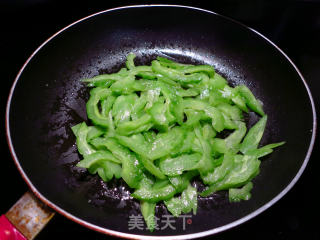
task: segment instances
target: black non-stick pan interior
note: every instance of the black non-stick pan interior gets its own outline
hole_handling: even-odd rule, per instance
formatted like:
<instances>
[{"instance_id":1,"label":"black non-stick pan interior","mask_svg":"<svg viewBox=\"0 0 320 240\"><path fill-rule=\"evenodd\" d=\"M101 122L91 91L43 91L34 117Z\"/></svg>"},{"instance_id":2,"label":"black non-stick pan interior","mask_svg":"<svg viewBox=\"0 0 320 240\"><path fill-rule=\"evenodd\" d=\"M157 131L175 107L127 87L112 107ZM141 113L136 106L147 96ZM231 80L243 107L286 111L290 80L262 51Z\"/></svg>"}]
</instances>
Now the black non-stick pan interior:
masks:
<instances>
[{"instance_id":1,"label":"black non-stick pan interior","mask_svg":"<svg viewBox=\"0 0 320 240\"><path fill-rule=\"evenodd\" d=\"M238 220L245 221L247 215L254 216L279 198L287 191L296 175L301 173L307 161L305 160L313 134L313 114L309 96L303 81L290 61L273 45L254 31L228 19L206 11L180 7L148 7L125 8L101 13L86 19L66 29L42 46L23 69L16 83L11 100L8 125L10 132L9 139L12 143L18 161L30 184L51 204L79 219L105 229L132 234L157 235L176 235L196 233L221 227ZM183 230L183 218L176 219L175 230L168 228L151 233L146 230L128 230L129 215L140 215L139 203L131 199L128 194L129 188L122 182L103 183L97 176L92 176L74 166L80 159L70 127L86 119L85 103L88 98L88 88L78 80L94 76L100 73L117 71L124 66L125 57L130 51L137 55L136 64L148 64L157 56L163 56L183 63L210 64L233 85L246 84L263 103L265 111L268 115L268 125L261 144L282 141L287 141L285 145L263 159L260 175L255 179L251 200L238 203L228 203L227 193L222 192L205 199L199 198L198 214L189 218L193 219ZM168 214L161 204L156 211L158 217ZM248 125L258 120L256 114L248 114Z\"/></svg>"}]
</instances>

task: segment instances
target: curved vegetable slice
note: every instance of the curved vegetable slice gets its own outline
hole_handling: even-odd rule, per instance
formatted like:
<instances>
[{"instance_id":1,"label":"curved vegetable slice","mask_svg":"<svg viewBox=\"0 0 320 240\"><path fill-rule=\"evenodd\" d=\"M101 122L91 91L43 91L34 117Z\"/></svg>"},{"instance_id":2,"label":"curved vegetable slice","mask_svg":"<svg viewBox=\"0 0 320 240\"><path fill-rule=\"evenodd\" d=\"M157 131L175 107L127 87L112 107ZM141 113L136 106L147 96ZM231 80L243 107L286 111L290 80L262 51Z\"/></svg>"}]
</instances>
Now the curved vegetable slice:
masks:
<instances>
[{"instance_id":1,"label":"curved vegetable slice","mask_svg":"<svg viewBox=\"0 0 320 240\"><path fill-rule=\"evenodd\" d=\"M265 128L267 120L267 115L265 115L249 130L243 141L241 145L240 150L243 154L245 154L249 151L257 148L260 141L263 135Z\"/></svg>"},{"instance_id":2,"label":"curved vegetable slice","mask_svg":"<svg viewBox=\"0 0 320 240\"><path fill-rule=\"evenodd\" d=\"M253 155L257 157L258 158L265 156L273 152L273 148L275 148L283 145L286 142L281 142L277 143L269 144L257 149L248 150L246 153L248 155Z\"/></svg>"},{"instance_id":3,"label":"curved vegetable slice","mask_svg":"<svg viewBox=\"0 0 320 240\"><path fill-rule=\"evenodd\" d=\"M87 141L88 137L89 129L85 122L84 122L79 125L74 126L73 130L76 136L76 141L78 150L80 154L84 156L89 155L95 152L96 151Z\"/></svg>"},{"instance_id":4,"label":"curved vegetable slice","mask_svg":"<svg viewBox=\"0 0 320 240\"><path fill-rule=\"evenodd\" d=\"M252 190L253 186L252 182L249 182L241 188L230 188L229 191L229 201L232 202L238 202L242 200L249 200L251 198L251 194L250 191Z\"/></svg>"},{"instance_id":5,"label":"curved vegetable slice","mask_svg":"<svg viewBox=\"0 0 320 240\"><path fill-rule=\"evenodd\" d=\"M89 155L85 156L85 158L78 163L77 166L80 167L85 168L89 168L94 165L97 164L102 161L111 161L115 163L121 163L118 159L113 156L109 151L105 151L102 150L98 151L97 151Z\"/></svg>"},{"instance_id":6,"label":"curved vegetable slice","mask_svg":"<svg viewBox=\"0 0 320 240\"><path fill-rule=\"evenodd\" d=\"M127 149L118 143L115 139L109 138L105 139L104 140L104 144L107 148L115 157L121 161L122 165L122 177L127 184L131 187L133 188L138 186L140 181L142 177L142 174L141 165L137 158ZM94 140L93 143L94 145Z\"/></svg>"},{"instance_id":7,"label":"curved vegetable slice","mask_svg":"<svg viewBox=\"0 0 320 240\"><path fill-rule=\"evenodd\" d=\"M235 161L235 167L220 181L216 183L211 185L204 191L199 195L203 196L207 196L217 191L221 190L225 190L230 188L239 187L245 184L258 174L259 170L260 162L255 156L241 155L237 155L239 159L238 161Z\"/></svg>"},{"instance_id":8,"label":"curved vegetable slice","mask_svg":"<svg viewBox=\"0 0 320 240\"><path fill-rule=\"evenodd\" d=\"M148 131L153 125L151 122L151 116L147 114L144 115L137 119L132 121L129 121L119 124L116 130L117 133L121 135L130 135L138 133L145 131Z\"/></svg>"},{"instance_id":9,"label":"curved vegetable slice","mask_svg":"<svg viewBox=\"0 0 320 240\"><path fill-rule=\"evenodd\" d=\"M223 116L219 110L218 109L207 104L206 103L199 100L191 100L187 99L189 100L184 100L184 107L187 108L200 111L204 111L204 112L208 117L212 119L212 124L215 130L216 130L219 132L223 130L224 128L224 120Z\"/></svg>"},{"instance_id":10,"label":"curved vegetable slice","mask_svg":"<svg viewBox=\"0 0 320 240\"><path fill-rule=\"evenodd\" d=\"M166 133L162 133L158 135L152 143L146 142L142 135L133 135L129 137L125 136L116 136L120 143L129 148L134 152L141 155L146 158L153 160L163 157L171 153L177 146L181 145L185 135L184 131L180 127L175 127L170 131Z\"/></svg>"},{"instance_id":11,"label":"curved vegetable slice","mask_svg":"<svg viewBox=\"0 0 320 240\"><path fill-rule=\"evenodd\" d=\"M175 188L168 182L166 185L160 188L153 188L149 189L144 187L138 189L132 193L132 196L137 199L146 201L151 202L158 202L162 200L167 200L173 197L176 192Z\"/></svg>"},{"instance_id":12,"label":"curved vegetable slice","mask_svg":"<svg viewBox=\"0 0 320 240\"><path fill-rule=\"evenodd\" d=\"M99 173L98 174L100 178L104 181L109 181L114 177L118 179L122 176L121 175L122 169L120 165L109 161L100 161L98 165L94 165L92 166L88 169L91 174Z\"/></svg>"},{"instance_id":13,"label":"curved vegetable slice","mask_svg":"<svg viewBox=\"0 0 320 240\"><path fill-rule=\"evenodd\" d=\"M152 70L157 73L162 75L172 80L180 82L182 84L197 83L202 81L203 80L208 79L208 77L206 74L202 73L184 74L181 72L177 70L168 68L161 66L161 65L158 61L154 60L153 62L152 60Z\"/></svg>"},{"instance_id":14,"label":"curved vegetable slice","mask_svg":"<svg viewBox=\"0 0 320 240\"><path fill-rule=\"evenodd\" d=\"M193 187L190 185L182 192L181 197L171 198L170 200L164 201L165 204L168 210L173 216L177 217L182 213L187 213L193 210L193 214L196 214L197 210L197 190Z\"/></svg>"},{"instance_id":15,"label":"curved vegetable slice","mask_svg":"<svg viewBox=\"0 0 320 240\"><path fill-rule=\"evenodd\" d=\"M111 95L111 91L109 89L105 88L100 88L99 87L92 89L90 92L90 96L89 101L88 101L86 106L87 110L88 118L92 120L94 123L103 127L108 127L109 125L109 121L108 117L104 116L100 113L98 105L100 101L104 100L105 99L109 96Z\"/></svg>"},{"instance_id":16,"label":"curved vegetable slice","mask_svg":"<svg viewBox=\"0 0 320 240\"><path fill-rule=\"evenodd\" d=\"M130 94L132 95L122 95L117 97L113 104L112 111L112 117L113 115L115 125L117 126L122 123L129 121L133 108L134 104L137 99L137 96L134 94Z\"/></svg>"},{"instance_id":17,"label":"curved vegetable slice","mask_svg":"<svg viewBox=\"0 0 320 240\"><path fill-rule=\"evenodd\" d=\"M191 179L195 177L199 174L197 170L192 170L180 175L172 177L169 177L169 180L171 184L175 187L177 193L179 193L186 189L189 184Z\"/></svg>"},{"instance_id":18,"label":"curved vegetable slice","mask_svg":"<svg viewBox=\"0 0 320 240\"><path fill-rule=\"evenodd\" d=\"M218 182L224 178L232 169L234 166L234 157L232 154L228 154L228 153L223 156L223 160L221 165L215 168L213 172L209 172L208 174L201 176L203 181L205 184L209 184L211 185Z\"/></svg>"},{"instance_id":19,"label":"curved vegetable slice","mask_svg":"<svg viewBox=\"0 0 320 240\"><path fill-rule=\"evenodd\" d=\"M266 115L265 114L262 107L261 103L258 101L250 90L249 88L244 85L240 85L235 88L244 99L245 99L246 103L250 109L251 109L262 116Z\"/></svg>"},{"instance_id":20,"label":"curved vegetable slice","mask_svg":"<svg viewBox=\"0 0 320 240\"><path fill-rule=\"evenodd\" d=\"M193 153L195 154L187 154L179 156L175 158L169 158L161 160L159 166L162 173L168 176L172 176L181 175L184 171L188 171L194 169L200 160L202 156L198 153Z\"/></svg>"},{"instance_id":21,"label":"curved vegetable slice","mask_svg":"<svg viewBox=\"0 0 320 240\"><path fill-rule=\"evenodd\" d=\"M226 138L225 139L226 146L229 152L236 153L239 151L240 145L241 140L242 140L246 133L247 128L246 127L245 123L241 122L237 121L239 122L235 122L239 128L236 130Z\"/></svg>"},{"instance_id":22,"label":"curved vegetable slice","mask_svg":"<svg viewBox=\"0 0 320 240\"><path fill-rule=\"evenodd\" d=\"M183 129L179 127L173 127L169 132L165 133L158 134L154 142L151 143L149 153L149 159L154 160L165 156L170 154L173 150L181 145L185 137L185 133Z\"/></svg>"},{"instance_id":23,"label":"curved vegetable slice","mask_svg":"<svg viewBox=\"0 0 320 240\"><path fill-rule=\"evenodd\" d=\"M159 168L155 166L153 162L146 158L142 157L141 156L141 161L144 166L149 172L155 176L160 179L166 179L167 177L161 172Z\"/></svg>"},{"instance_id":24,"label":"curved vegetable slice","mask_svg":"<svg viewBox=\"0 0 320 240\"><path fill-rule=\"evenodd\" d=\"M155 215L155 211L156 203L147 202L145 201L141 201L141 212L146 222L147 226L147 227L151 232L154 231L154 230L156 226Z\"/></svg>"}]
</instances>

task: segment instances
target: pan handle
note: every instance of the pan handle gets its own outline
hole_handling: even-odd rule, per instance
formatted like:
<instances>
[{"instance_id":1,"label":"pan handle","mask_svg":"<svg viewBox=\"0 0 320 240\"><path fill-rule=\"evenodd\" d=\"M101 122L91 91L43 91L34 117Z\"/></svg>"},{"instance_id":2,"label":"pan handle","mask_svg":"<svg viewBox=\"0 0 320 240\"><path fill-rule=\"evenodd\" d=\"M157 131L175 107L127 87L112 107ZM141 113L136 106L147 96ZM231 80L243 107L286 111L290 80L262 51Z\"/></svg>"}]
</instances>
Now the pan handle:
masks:
<instances>
[{"instance_id":1,"label":"pan handle","mask_svg":"<svg viewBox=\"0 0 320 240\"><path fill-rule=\"evenodd\" d=\"M3 240L27 240L14 226L7 218L5 215L1 215L0 218L0 239Z\"/></svg>"},{"instance_id":2,"label":"pan handle","mask_svg":"<svg viewBox=\"0 0 320 240\"><path fill-rule=\"evenodd\" d=\"M38 199L34 194L30 192L26 192L6 214L0 217L0 240L32 240L43 228L51 219L55 213L47 206Z\"/></svg>"}]
</instances>

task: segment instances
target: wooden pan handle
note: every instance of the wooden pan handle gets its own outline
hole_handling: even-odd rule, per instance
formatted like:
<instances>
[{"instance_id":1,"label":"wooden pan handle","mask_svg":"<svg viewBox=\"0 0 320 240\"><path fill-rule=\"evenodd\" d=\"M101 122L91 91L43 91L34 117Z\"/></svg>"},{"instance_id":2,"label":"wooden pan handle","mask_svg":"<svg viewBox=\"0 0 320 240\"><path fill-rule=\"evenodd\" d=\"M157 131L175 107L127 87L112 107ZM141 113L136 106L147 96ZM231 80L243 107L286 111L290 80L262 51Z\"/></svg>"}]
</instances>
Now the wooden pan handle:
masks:
<instances>
[{"instance_id":1,"label":"wooden pan handle","mask_svg":"<svg viewBox=\"0 0 320 240\"><path fill-rule=\"evenodd\" d=\"M32 240L43 228L51 219L54 216L54 212L37 198L34 194L30 192L26 192L6 214L1 216L0 221L0 240Z\"/></svg>"}]
</instances>

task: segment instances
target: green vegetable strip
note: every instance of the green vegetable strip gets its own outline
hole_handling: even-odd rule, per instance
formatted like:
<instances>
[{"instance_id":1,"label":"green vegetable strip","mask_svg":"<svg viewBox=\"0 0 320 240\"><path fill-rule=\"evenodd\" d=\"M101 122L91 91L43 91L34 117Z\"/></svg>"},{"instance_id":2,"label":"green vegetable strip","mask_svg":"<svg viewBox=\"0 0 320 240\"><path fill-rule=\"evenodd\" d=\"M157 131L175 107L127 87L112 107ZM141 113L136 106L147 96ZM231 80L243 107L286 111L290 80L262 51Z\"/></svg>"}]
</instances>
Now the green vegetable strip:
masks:
<instances>
[{"instance_id":1,"label":"green vegetable strip","mask_svg":"<svg viewBox=\"0 0 320 240\"><path fill-rule=\"evenodd\" d=\"M175 148L181 144L184 138L184 132L180 127L176 127L167 133L159 134L152 143L147 143L142 135L133 135L129 137L123 136L116 136L120 143L129 148L134 152L148 159L153 160L163 157L171 153Z\"/></svg>"},{"instance_id":2,"label":"green vegetable strip","mask_svg":"<svg viewBox=\"0 0 320 240\"><path fill-rule=\"evenodd\" d=\"M237 107L229 104L223 103L222 103L217 106L218 110L219 110L223 113L227 115L231 120L240 121L243 119L242 111Z\"/></svg>"},{"instance_id":3,"label":"green vegetable strip","mask_svg":"<svg viewBox=\"0 0 320 240\"><path fill-rule=\"evenodd\" d=\"M257 148L260 141L264 132L267 120L267 115L265 115L249 130L243 141L241 145L240 150L243 154L245 154L249 151Z\"/></svg>"},{"instance_id":4,"label":"green vegetable strip","mask_svg":"<svg viewBox=\"0 0 320 240\"><path fill-rule=\"evenodd\" d=\"M250 192L253 187L253 186L252 182L249 182L241 188L240 189L234 188L230 188L229 191L229 201L232 202L238 202L242 200L249 200L251 198L251 194Z\"/></svg>"},{"instance_id":5,"label":"green vegetable strip","mask_svg":"<svg viewBox=\"0 0 320 240\"><path fill-rule=\"evenodd\" d=\"M197 170L192 170L180 175L172 177L169 177L169 180L170 182L174 187L178 193L184 191L182 190L186 189L190 182L190 180L199 174Z\"/></svg>"},{"instance_id":6,"label":"green vegetable strip","mask_svg":"<svg viewBox=\"0 0 320 240\"><path fill-rule=\"evenodd\" d=\"M256 99L252 93L249 88L243 85L239 86L237 86L236 89L239 93L245 100L248 107L252 109L254 111L262 116L266 115L265 114L262 108L262 106L260 102Z\"/></svg>"},{"instance_id":7,"label":"green vegetable strip","mask_svg":"<svg viewBox=\"0 0 320 240\"><path fill-rule=\"evenodd\" d=\"M89 172L93 174L93 173L97 172L100 177L101 177L103 181L108 181L110 180L114 177L118 179L122 176L121 175L122 169L120 165L109 161L102 161L98 164L100 165L95 165L89 168Z\"/></svg>"},{"instance_id":8,"label":"green vegetable strip","mask_svg":"<svg viewBox=\"0 0 320 240\"><path fill-rule=\"evenodd\" d=\"M164 186L164 187L156 189L152 188L153 189L141 188L137 189L136 191L132 193L132 196L137 199L155 203L156 202L158 202L162 200L167 200L171 198L175 195L176 191L176 189L169 183Z\"/></svg>"},{"instance_id":9,"label":"green vegetable strip","mask_svg":"<svg viewBox=\"0 0 320 240\"><path fill-rule=\"evenodd\" d=\"M138 160L129 150L122 146L115 140L111 138L105 139L104 145L105 143L105 145L108 149L115 157L121 161L122 165L122 177L127 184L131 187L133 188L138 186L141 179L141 175L142 173L139 161Z\"/></svg>"},{"instance_id":10,"label":"green vegetable strip","mask_svg":"<svg viewBox=\"0 0 320 240\"><path fill-rule=\"evenodd\" d=\"M73 133L77 138L78 136L78 131L82 124L83 123L78 123L80 124L77 124L71 127L71 129Z\"/></svg>"},{"instance_id":11,"label":"green vegetable strip","mask_svg":"<svg viewBox=\"0 0 320 240\"><path fill-rule=\"evenodd\" d=\"M226 146L228 150L229 151L233 153L237 153L239 149L241 140L245 136L246 132L246 128L247 130L245 123L241 122L236 122L238 129L236 130L226 138L225 139Z\"/></svg>"},{"instance_id":12,"label":"green vegetable strip","mask_svg":"<svg viewBox=\"0 0 320 240\"><path fill-rule=\"evenodd\" d=\"M79 125L79 127L75 127L75 128L72 130L77 132L75 134L77 138L76 141L79 153L84 156L89 155L95 152L95 149L87 143L87 138L89 130L89 129L85 122L84 122Z\"/></svg>"},{"instance_id":13,"label":"green vegetable strip","mask_svg":"<svg viewBox=\"0 0 320 240\"><path fill-rule=\"evenodd\" d=\"M157 75L155 73L151 72L145 72L141 71L137 73L137 76L141 77L141 78L149 80L153 80L157 78Z\"/></svg>"},{"instance_id":14,"label":"green vegetable strip","mask_svg":"<svg viewBox=\"0 0 320 240\"><path fill-rule=\"evenodd\" d=\"M196 214L197 210L197 190L190 185L189 185L187 189L186 189L182 192L181 197L173 198L164 202L168 210L173 216L177 217L182 213L187 213L193 210L193 214Z\"/></svg>"},{"instance_id":15,"label":"green vegetable strip","mask_svg":"<svg viewBox=\"0 0 320 240\"><path fill-rule=\"evenodd\" d=\"M194 169L197 164L200 160L202 156L198 153L193 153L195 154L187 154L179 156L175 158L171 158L163 159L160 163L160 169L165 175L170 176L174 176L179 175L186 171Z\"/></svg>"},{"instance_id":16,"label":"green vegetable strip","mask_svg":"<svg viewBox=\"0 0 320 240\"><path fill-rule=\"evenodd\" d=\"M228 115L223 112L221 113L224 119L224 128L227 129L231 130L233 129L237 129L237 126L234 121L232 121Z\"/></svg>"},{"instance_id":17,"label":"green vegetable strip","mask_svg":"<svg viewBox=\"0 0 320 240\"><path fill-rule=\"evenodd\" d=\"M208 117L212 119L212 124L215 130L216 130L219 132L223 130L224 128L224 120L223 116L219 110L214 107L210 106L204 102L203 102L199 100L191 100L187 99L189 100L184 100L184 107L187 108L200 111L204 111L204 112Z\"/></svg>"},{"instance_id":18,"label":"green vegetable strip","mask_svg":"<svg viewBox=\"0 0 320 240\"><path fill-rule=\"evenodd\" d=\"M89 126L87 137L87 141L89 141L98 137L99 137L104 134L104 130L99 127L95 126Z\"/></svg>"},{"instance_id":19,"label":"green vegetable strip","mask_svg":"<svg viewBox=\"0 0 320 240\"><path fill-rule=\"evenodd\" d=\"M151 115L152 119L156 126L156 128L164 132L168 131L168 129L170 121L170 116L168 116L168 110L167 112L168 107L169 106L165 104L160 102L155 102L151 108L150 107L149 114ZM174 118L173 115L172 118Z\"/></svg>"},{"instance_id":20,"label":"green vegetable strip","mask_svg":"<svg viewBox=\"0 0 320 240\"><path fill-rule=\"evenodd\" d=\"M175 81L177 81L183 84L196 83L200 82L205 79L208 79L208 76L206 74L202 73L195 73L187 75L177 70L168 68L161 66L159 62L155 60L153 61L152 62L152 70L157 73L163 75L163 76Z\"/></svg>"},{"instance_id":21,"label":"green vegetable strip","mask_svg":"<svg viewBox=\"0 0 320 240\"><path fill-rule=\"evenodd\" d=\"M209 77L213 77L214 75L214 68L212 66L206 65L200 65L196 66L192 66L186 67L185 68L181 70L181 72L186 74L197 73L201 72L206 73Z\"/></svg>"},{"instance_id":22,"label":"green vegetable strip","mask_svg":"<svg viewBox=\"0 0 320 240\"><path fill-rule=\"evenodd\" d=\"M116 134L117 133L120 135L131 135L137 133L143 132L144 131L148 131L153 125L151 122L151 116L147 114L144 115L137 119L132 121L129 121L119 124L116 130Z\"/></svg>"},{"instance_id":23,"label":"green vegetable strip","mask_svg":"<svg viewBox=\"0 0 320 240\"><path fill-rule=\"evenodd\" d=\"M141 134L136 134L129 137L125 136L116 136L117 140L123 145L127 147L137 154L143 157L148 159L149 157L149 153L150 145Z\"/></svg>"},{"instance_id":24,"label":"green vegetable strip","mask_svg":"<svg viewBox=\"0 0 320 240\"><path fill-rule=\"evenodd\" d=\"M185 137L185 133L183 129L178 127L174 127L176 128L172 128L169 132L165 133L158 134L154 142L151 143L149 153L149 157L152 161L153 160L163 157L169 154L176 148L182 147L181 146L181 145Z\"/></svg>"},{"instance_id":25,"label":"green vegetable strip","mask_svg":"<svg viewBox=\"0 0 320 240\"><path fill-rule=\"evenodd\" d=\"M199 126L198 125L195 129L195 134L199 141L202 149L201 153L202 153L201 159L199 161L197 165L197 167L201 174L202 173L206 173L213 170L214 167L212 159L212 150L210 145L206 140L202 134Z\"/></svg>"},{"instance_id":26,"label":"green vegetable strip","mask_svg":"<svg viewBox=\"0 0 320 240\"><path fill-rule=\"evenodd\" d=\"M233 97L232 98L232 102L241 110L247 113L249 112L248 107L247 109L246 103L242 97L238 94Z\"/></svg>"},{"instance_id":27,"label":"green vegetable strip","mask_svg":"<svg viewBox=\"0 0 320 240\"><path fill-rule=\"evenodd\" d=\"M267 145L264 146L258 149L255 149L249 150L245 153L248 155L253 155L257 157L258 158L260 158L269 154L273 152L273 148L275 148L283 145L286 142L281 142L279 143L275 143Z\"/></svg>"},{"instance_id":28,"label":"green vegetable strip","mask_svg":"<svg viewBox=\"0 0 320 240\"><path fill-rule=\"evenodd\" d=\"M109 151L98 151L86 156L85 156L84 160L80 161L77 165L78 167L89 168L93 165L102 161L108 160L116 163L121 163L118 159L113 156Z\"/></svg>"},{"instance_id":29,"label":"green vegetable strip","mask_svg":"<svg viewBox=\"0 0 320 240\"><path fill-rule=\"evenodd\" d=\"M157 59L160 63L163 66L168 67L174 69L184 69L191 66L192 67L193 65L188 64L184 64L178 63L163 57L157 57Z\"/></svg>"},{"instance_id":30,"label":"green vegetable strip","mask_svg":"<svg viewBox=\"0 0 320 240\"><path fill-rule=\"evenodd\" d=\"M133 87L135 82L135 78L133 75L129 75L114 83L110 86L110 90L114 93L119 94L123 93L125 94L129 94L133 92L134 91Z\"/></svg>"},{"instance_id":31,"label":"green vegetable strip","mask_svg":"<svg viewBox=\"0 0 320 240\"><path fill-rule=\"evenodd\" d=\"M141 161L144 166L149 172L155 176L160 179L165 179L167 178L166 175L163 174L162 171L160 171L158 167L155 166L153 162L146 158L142 157L141 156Z\"/></svg>"},{"instance_id":32,"label":"green vegetable strip","mask_svg":"<svg viewBox=\"0 0 320 240\"><path fill-rule=\"evenodd\" d=\"M215 168L213 172L210 172L204 176L202 176L202 179L205 184L210 184L210 185L218 182L224 178L232 169L234 165L234 157L232 154L226 153L223 158L222 164L216 168Z\"/></svg>"},{"instance_id":33,"label":"green vegetable strip","mask_svg":"<svg viewBox=\"0 0 320 240\"><path fill-rule=\"evenodd\" d=\"M157 203L163 201L169 212L177 218L182 213L186 214L192 211L196 215L197 207L197 189L191 186L193 179L199 176L207 188L199 194L204 197L221 190L228 190L230 203L250 199L253 179L260 173L260 158L270 154L275 147L282 146L284 142L269 144L258 148L267 124L267 116L264 112L262 105L253 94L250 89L243 85L231 87L225 78L208 65L196 65L178 63L163 57L159 57L151 62L150 66L136 66L134 61L136 56L130 52L124 66L116 73L99 75L82 81L92 88L86 107L88 118L94 126L88 126L84 121L72 127L78 150L83 158L76 166L87 169L90 174L96 174L104 181L122 178L132 190L131 196L141 202L141 211L149 230L153 232L156 228L155 208ZM243 113L248 113L249 109L261 116L260 120L247 131ZM227 129L229 134L224 137Z\"/></svg>"},{"instance_id":34,"label":"green vegetable strip","mask_svg":"<svg viewBox=\"0 0 320 240\"><path fill-rule=\"evenodd\" d=\"M101 114L98 107L99 102L107 98L112 93L109 89L96 87L90 91L90 98L86 106L87 110L88 118L92 120L92 122L103 127L108 127L109 125L109 119Z\"/></svg>"},{"instance_id":35,"label":"green vegetable strip","mask_svg":"<svg viewBox=\"0 0 320 240\"><path fill-rule=\"evenodd\" d=\"M201 196L207 196L217 191L221 190L225 190L230 188L239 187L243 185L254 177L256 176L259 171L260 162L255 156L251 156L243 155L245 156L241 156L241 159L238 163L236 160L234 168L220 181L216 183L209 186L206 190L201 193Z\"/></svg>"},{"instance_id":36,"label":"green vegetable strip","mask_svg":"<svg viewBox=\"0 0 320 240\"><path fill-rule=\"evenodd\" d=\"M156 227L155 216L155 211L156 203L152 203L143 201L141 201L141 211L144 218L146 222L148 228L151 232L154 231L155 227Z\"/></svg>"},{"instance_id":37,"label":"green vegetable strip","mask_svg":"<svg viewBox=\"0 0 320 240\"><path fill-rule=\"evenodd\" d=\"M185 122L185 126L189 126L192 127L196 125L201 121L199 120L205 120L207 118L204 113L204 112L194 110L190 109L185 109L184 111L187 117L187 121Z\"/></svg>"},{"instance_id":38,"label":"green vegetable strip","mask_svg":"<svg viewBox=\"0 0 320 240\"><path fill-rule=\"evenodd\" d=\"M104 75L99 75L89 79L84 79L81 81L86 82L87 82L89 86L102 87L108 87L113 83L122 79L123 77L119 74L102 74Z\"/></svg>"},{"instance_id":39,"label":"green vegetable strip","mask_svg":"<svg viewBox=\"0 0 320 240\"><path fill-rule=\"evenodd\" d=\"M130 70L135 68L134 59L136 57L135 54L131 53L129 55L128 53L126 64L127 68Z\"/></svg>"},{"instance_id":40,"label":"green vegetable strip","mask_svg":"<svg viewBox=\"0 0 320 240\"><path fill-rule=\"evenodd\" d=\"M210 86L214 89L223 89L227 84L226 78L225 80L220 74L216 73L215 73L213 77L214 78L210 78L209 83Z\"/></svg>"}]
</instances>

